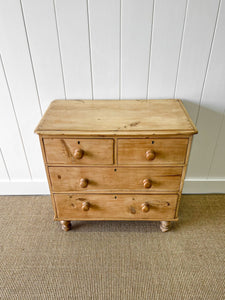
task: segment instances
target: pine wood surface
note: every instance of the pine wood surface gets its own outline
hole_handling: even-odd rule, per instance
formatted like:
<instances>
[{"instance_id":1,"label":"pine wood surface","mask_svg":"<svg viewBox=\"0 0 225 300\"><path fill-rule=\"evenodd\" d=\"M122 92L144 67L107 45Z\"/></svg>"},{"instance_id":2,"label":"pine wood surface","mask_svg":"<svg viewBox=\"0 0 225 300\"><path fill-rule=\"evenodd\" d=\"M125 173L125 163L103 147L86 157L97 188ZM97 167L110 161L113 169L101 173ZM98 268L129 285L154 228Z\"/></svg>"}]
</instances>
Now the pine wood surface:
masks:
<instances>
[{"instance_id":1,"label":"pine wood surface","mask_svg":"<svg viewBox=\"0 0 225 300\"><path fill-rule=\"evenodd\" d=\"M179 190L182 171L182 167L153 167L149 168L127 167L119 167L115 168L109 167L49 167L49 171L52 185L53 192L63 192L88 191L95 191L102 190L106 191L125 190L134 191L136 190L150 192L158 192L162 191L167 192L178 192ZM146 179L151 181L151 188L144 188L144 180ZM83 178L88 181L87 186L82 187L80 182Z\"/></svg>"},{"instance_id":2,"label":"pine wood surface","mask_svg":"<svg viewBox=\"0 0 225 300\"><path fill-rule=\"evenodd\" d=\"M190 154L191 148L193 137L194 136L190 136L189 138L188 149L187 147L187 152L185 160L185 164L183 168L182 173L180 184L180 191L177 203L176 212L176 217L178 216L178 212L180 203L181 195L183 189L184 181L187 169L188 162Z\"/></svg>"},{"instance_id":3,"label":"pine wood surface","mask_svg":"<svg viewBox=\"0 0 225 300\"><path fill-rule=\"evenodd\" d=\"M188 139L161 139L157 138L149 139L134 139L118 139L118 163L127 165L134 164L143 165L166 164L183 164L185 160L188 142ZM151 150L154 155L151 159L147 160L147 152Z\"/></svg>"},{"instance_id":4,"label":"pine wood surface","mask_svg":"<svg viewBox=\"0 0 225 300\"><path fill-rule=\"evenodd\" d=\"M44 141L47 163L54 163L71 164L78 165L76 164L85 165L108 164L113 164L113 155L114 147L113 143L114 143L113 139L80 139L72 138L74 139L54 138L45 138ZM75 150L82 149L83 153L82 157L78 158L75 157Z\"/></svg>"},{"instance_id":5,"label":"pine wood surface","mask_svg":"<svg viewBox=\"0 0 225 300\"><path fill-rule=\"evenodd\" d=\"M191 147L192 136L197 130L180 100L143 100L129 101L99 100L93 101L87 100L74 100L68 101L58 100L52 102L36 129L39 135L55 214L55 220L61 221L63 231L68 231L71 227L71 220L157 220L161 221L160 229L163 233L170 229L170 221L178 220L178 210Z\"/></svg>"},{"instance_id":6,"label":"pine wood surface","mask_svg":"<svg viewBox=\"0 0 225 300\"><path fill-rule=\"evenodd\" d=\"M105 195L91 194L55 194L54 197L56 205L57 213L56 219L71 220L82 220L86 219L91 220L104 220L108 219L115 220L127 219L154 220L174 220L177 197L177 195L153 195L140 195L136 194L132 195L128 194L124 195L110 194ZM86 211L82 207L84 203L89 203L89 207ZM143 211L144 205L149 206L148 211Z\"/></svg>"},{"instance_id":7,"label":"pine wood surface","mask_svg":"<svg viewBox=\"0 0 225 300\"><path fill-rule=\"evenodd\" d=\"M193 134L198 132L185 110L180 100L170 100L125 100L121 101L113 100L56 100L52 102L41 120L35 131L36 133L45 134L88 134L92 135L101 134L112 134L116 135L137 134Z\"/></svg>"}]
</instances>

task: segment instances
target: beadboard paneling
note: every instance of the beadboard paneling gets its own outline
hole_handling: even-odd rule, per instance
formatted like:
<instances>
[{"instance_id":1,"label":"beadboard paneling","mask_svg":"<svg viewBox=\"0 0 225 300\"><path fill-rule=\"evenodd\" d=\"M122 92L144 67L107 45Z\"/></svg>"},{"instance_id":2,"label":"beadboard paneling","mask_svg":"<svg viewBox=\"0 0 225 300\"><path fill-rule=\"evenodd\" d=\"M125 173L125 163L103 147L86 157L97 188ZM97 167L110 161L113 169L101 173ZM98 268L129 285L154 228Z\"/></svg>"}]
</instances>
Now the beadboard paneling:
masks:
<instances>
[{"instance_id":1,"label":"beadboard paneling","mask_svg":"<svg viewBox=\"0 0 225 300\"><path fill-rule=\"evenodd\" d=\"M43 178L44 174L44 170L39 142L37 138L33 133L34 129L38 122L41 116L41 112L37 89L33 71L26 33L24 25L23 16L21 9L20 2L16 0L10 1L0 1L0 50L12 98L18 121L18 124L22 135L24 146L28 160L29 167L31 171L31 175L33 179L39 178ZM14 164L15 173L20 172L20 165ZM27 168L27 164L24 164L23 168ZM8 114L6 110L4 114ZM2 106L4 108L3 103Z\"/></svg>"},{"instance_id":2,"label":"beadboard paneling","mask_svg":"<svg viewBox=\"0 0 225 300\"><path fill-rule=\"evenodd\" d=\"M39 96L42 110L45 111L53 98L62 99L66 98L64 87L64 81L60 58L60 53L57 36L57 26L55 18L54 3L52 0L21 0L25 22L29 43L38 89Z\"/></svg>"},{"instance_id":3,"label":"beadboard paneling","mask_svg":"<svg viewBox=\"0 0 225 300\"><path fill-rule=\"evenodd\" d=\"M209 174L208 174L210 178L225 178L225 158L224 160L225 152L225 110L223 116L223 121L221 122L221 126L218 132L217 140L217 144L215 145L214 146L214 151L212 160L210 162Z\"/></svg>"},{"instance_id":4,"label":"beadboard paneling","mask_svg":"<svg viewBox=\"0 0 225 300\"><path fill-rule=\"evenodd\" d=\"M10 178L8 173L7 170L4 160L3 155L1 149L0 150L0 180L3 181L9 180Z\"/></svg>"},{"instance_id":5,"label":"beadboard paneling","mask_svg":"<svg viewBox=\"0 0 225 300\"><path fill-rule=\"evenodd\" d=\"M149 55L151 40L153 8L153 0L122 0L121 15L121 99L145 99L147 96L148 81L149 61Z\"/></svg>"},{"instance_id":6,"label":"beadboard paneling","mask_svg":"<svg viewBox=\"0 0 225 300\"><path fill-rule=\"evenodd\" d=\"M209 57L212 46L213 35L215 32L215 27L218 10L219 0L189 0L183 38L180 58L180 62L178 68L177 84L175 88L175 98L185 98L189 101L185 101L185 105L193 121L196 122L198 111L198 106L202 95L204 82L208 65Z\"/></svg>"},{"instance_id":7,"label":"beadboard paneling","mask_svg":"<svg viewBox=\"0 0 225 300\"><path fill-rule=\"evenodd\" d=\"M119 99L119 74L120 69L119 65L120 57L120 0L90 0L88 3L88 12L90 32L91 57L92 65L93 87L93 99Z\"/></svg>"},{"instance_id":8,"label":"beadboard paneling","mask_svg":"<svg viewBox=\"0 0 225 300\"><path fill-rule=\"evenodd\" d=\"M88 13L87 8L87 2L82 0L66 0L68 1L60 0L55 0L55 4L61 52L66 94L67 99L92 99L92 87L91 64L90 52L89 35Z\"/></svg>"},{"instance_id":9,"label":"beadboard paneling","mask_svg":"<svg viewBox=\"0 0 225 300\"><path fill-rule=\"evenodd\" d=\"M190 162L184 187L184 192L225 192L225 161L224 157L225 141L225 82L225 0L114 0L39 0L18 0L6 1L0 0L0 54L2 59L0 66L0 190L0 194L13 194L44 193L48 191L38 138L33 131L50 101L58 98L77 99L116 99L181 98L199 130L199 135L195 136L190 157Z\"/></svg>"},{"instance_id":10,"label":"beadboard paneling","mask_svg":"<svg viewBox=\"0 0 225 300\"><path fill-rule=\"evenodd\" d=\"M208 178L210 170L211 163L216 150L216 147L218 143L219 131L222 124L225 107L225 61L224 57L225 49L225 2L222 2L220 8L214 38L212 42L212 49L207 70L206 78L205 82L197 124L199 134L195 137L192 149L191 158L188 171L188 177L201 178ZM219 159L224 160L224 156ZM220 170L219 166L218 170Z\"/></svg>"},{"instance_id":11,"label":"beadboard paneling","mask_svg":"<svg viewBox=\"0 0 225 300\"><path fill-rule=\"evenodd\" d=\"M169 1L159 0L155 1L154 10L153 21L152 38L150 52L149 88L148 93L148 99L155 98L159 99L162 98L174 98L174 90L176 81L178 61L179 61L180 47L181 43L186 12L186 8L187 0L173 0Z\"/></svg>"},{"instance_id":12,"label":"beadboard paneling","mask_svg":"<svg viewBox=\"0 0 225 300\"><path fill-rule=\"evenodd\" d=\"M1 129L0 134L1 144L1 148L2 164L3 162L3 156L8 171L9 179L13 180L18 179L23 179L30 178L31 176L28 163L25 154L23 143L19 126L15 113L10 93L6 75L1 57L0 58L0 92L1 106L5 108L0 110L0 127ZM6 168L4 164L0 166L2 168L1 173L2 174L6 172Z\"/></svg>"}]
</instances>

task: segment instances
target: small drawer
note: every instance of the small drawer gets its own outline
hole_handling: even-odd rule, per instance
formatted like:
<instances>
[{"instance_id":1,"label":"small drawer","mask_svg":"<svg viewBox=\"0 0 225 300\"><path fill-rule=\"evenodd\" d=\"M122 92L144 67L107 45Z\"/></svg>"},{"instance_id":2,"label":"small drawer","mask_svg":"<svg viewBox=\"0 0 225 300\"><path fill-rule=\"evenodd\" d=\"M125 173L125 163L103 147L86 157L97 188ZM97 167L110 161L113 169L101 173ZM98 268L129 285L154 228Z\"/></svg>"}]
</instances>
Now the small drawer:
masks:
<instances>
[{"instance_id":1,"label":"small drawer","mask_svg":"<svg viewBox=\"0 0 225 300\"><path fill-rule=\"evenodd\" d=\"M65 164L80 165L113 164L113 139L92 139L62 138L44 138L44 144L45 150L47 163Z\"/></svg>"},{"instance_id":2,"label":"small drawer","mask_svg":"<svg viewBox=\"0 0 225 300\"><path fill-rule=\"evenodd\" d=\"M90 192L97 191L102 191L113 192L116 190L122 190L122 192L126 192L138 190L142 192L178 192L180 187L180 182L182 171L182 167L153 167L149 168L127 167L119 167L115 168L109 167L49 167L49 171L53 192L68 192L83 191L81 192L90 191Z\"/></svg>"},{"instance_id":3,"label":"small drawer","mask_svg":"<svg viewBox=\"0 0 225 300\"><path fill-rule=\"evenodd\" d=\"M135 194L133 195L125 194L121 195L111 194L106 195L102 194L98 195L94 194L54 194L54 196L56 207L56 219L63 220L105 220L103 219L112 220L124 220L128 219L139 220L173 220L175 217L175 212L178 196L176 195L139 195Z\"/></svg>"},{"instance_id":4,"label":"small drawer","mask_svg":"<svg viewBox=\"0 0 225 300\"><path fill-rule=\"evenodd\" d=\"M118 163L126 165L144 165L165 164L169 164L173 165L178 164L184 164L187 150L188 140L184 138L178 139L165 139L161 138L149 139L118 139Z\"/></svg>"}]
</instances>

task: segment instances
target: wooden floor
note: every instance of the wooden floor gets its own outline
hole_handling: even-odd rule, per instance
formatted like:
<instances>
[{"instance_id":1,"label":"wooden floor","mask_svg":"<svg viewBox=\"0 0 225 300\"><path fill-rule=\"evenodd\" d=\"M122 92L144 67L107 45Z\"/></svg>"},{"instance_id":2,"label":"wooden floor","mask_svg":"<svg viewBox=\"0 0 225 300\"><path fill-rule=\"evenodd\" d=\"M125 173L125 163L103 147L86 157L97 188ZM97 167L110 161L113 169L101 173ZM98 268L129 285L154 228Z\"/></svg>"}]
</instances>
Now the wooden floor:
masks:
<instances>
[{"instance_id":1,"label":"wooden floor","mask_svg":"<svg viewBox=\"0 0 225 300\"><path fill-rule=\"evenodd\" d=\"M89 299L104 300L113 299L117 300L156 299L160 300L207 299L211 300L224 299L225 255L224 249L225 215L225 195L186 195L182 197L179 221L173 225L172 231L165 233L161 233L158 222L134 221L127 222L115 221L85 221L73 222L73 229L68 232L62 232L59 223L53 221L53 212L49 196L0 196L0 210L1 214L0 223L0 299Z\"/></svg>"}]
</instances>

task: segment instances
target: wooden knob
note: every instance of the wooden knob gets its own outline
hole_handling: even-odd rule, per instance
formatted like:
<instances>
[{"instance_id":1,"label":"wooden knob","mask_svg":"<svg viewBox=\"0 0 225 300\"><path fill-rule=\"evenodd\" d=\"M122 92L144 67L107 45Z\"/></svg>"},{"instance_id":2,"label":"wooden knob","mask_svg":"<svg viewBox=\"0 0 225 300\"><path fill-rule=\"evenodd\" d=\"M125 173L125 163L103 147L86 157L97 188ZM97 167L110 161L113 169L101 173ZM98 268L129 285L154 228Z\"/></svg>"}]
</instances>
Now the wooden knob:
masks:
<instances>
[{"instance_id":1,"label":"wooden knob","mask_svg":"<svg viewBox=\"0 0 225 300\"><path fill-rule=\"evenodd\" d=\"M84 153L85 152L81 149L75 149L74 153L74 157L77 159L81 159L83 157Z\"/></svg>"},{"instance_id":2,"label":"wooden knob","mask_svg":"<svg viewBox=\"0 0 225 300\"><path fill-rule=\"evenodd\" d=\"M146 202L142 204L141 207L142 211L144 212L148 212L150 210L150 206L148 202Z\"/></svg>"},{"instance_id":3,"label":"wooden knob","mask_svg":"<svg viewBox=\"0 0 225 300\"><path fill-rule=\"evenodd\" d=\"M83 202L82 205L82 210L84 211L88 211L90 207L90 203L88 202Z\"/></svg>"},{"instance_id":4,"label":"wooden knob","mask_svg":"<svg viewBox=\"0 0 225 300\"><path fill-rule=\"evenodd\" d=\"M144 179L143 182L144 187L146 188L150 188L152 185L152 183L150 179Z\"/></svg>"},{"instance_id":5,"label":"wooden knob","mask_svg":"<svg viewBox=\"0 0 225 300\"><path fill-rule=\"evenodd\" d=\"M88 179L82 178L80 180L80 187L82 188L86 188L88 185Z\"/></svg>"},{"instance_id":6,"label":"wooden knob","mask_svg":"<svg viewBox=\"0 0 225 300\"><path fill-rule=\"evenodd\" d=\"M145 154L146 160L150 161L155 159L156 154L154 150L150 149L151 150L147 150Z\"/></svg>"}]
</instances>

